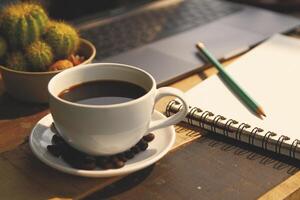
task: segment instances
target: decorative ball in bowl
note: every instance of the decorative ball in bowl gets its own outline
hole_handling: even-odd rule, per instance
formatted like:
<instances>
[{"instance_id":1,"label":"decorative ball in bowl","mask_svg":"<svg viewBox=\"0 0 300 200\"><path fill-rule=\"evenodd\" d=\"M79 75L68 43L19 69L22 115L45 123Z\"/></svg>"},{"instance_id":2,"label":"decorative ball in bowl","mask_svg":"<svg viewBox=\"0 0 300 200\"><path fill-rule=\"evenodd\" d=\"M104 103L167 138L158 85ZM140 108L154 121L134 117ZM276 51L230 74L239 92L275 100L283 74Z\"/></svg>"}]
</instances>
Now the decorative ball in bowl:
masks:
<instances>
[{"instance_id":1,"label":"decorative ball in bowl","mask_svg":"<svg viewBox=\"0 0 300 200\"><path fill-rule=\"evenodd\" d=\"M63 22L54 21L49 18L44 10L40 5L32 3L14 3L2 9L0 17L1 26L0 29L0 69L5 88L8 94L20 100L29 102L40 103L48 103L47 85L51 78L63 70L80 65L86 64L91 62L95 56L96 50L93 44L86 40L81 38L75 29L70 25Z\"/></svg>"}]
</instances>

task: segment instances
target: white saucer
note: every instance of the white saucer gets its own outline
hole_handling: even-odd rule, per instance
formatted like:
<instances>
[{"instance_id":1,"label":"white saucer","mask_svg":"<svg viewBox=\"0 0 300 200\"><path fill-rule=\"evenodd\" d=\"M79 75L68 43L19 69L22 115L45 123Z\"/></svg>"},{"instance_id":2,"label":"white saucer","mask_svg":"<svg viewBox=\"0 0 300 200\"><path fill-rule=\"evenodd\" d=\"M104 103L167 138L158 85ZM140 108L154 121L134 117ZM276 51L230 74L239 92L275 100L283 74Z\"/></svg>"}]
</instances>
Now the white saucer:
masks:
<instances>
[{"instance_id":1,"label":"white saucer","mask_svg":"<svg viewBox=\"0 0 300 200\"><path fill-rule=\"evenodd\" d=\"M101 170L100 168L93 170L82 170L73 168L66 163L60 158L55 157L48 152L46 147L51 144L51 139L54 134L50 129L50 125L52 124L53 120L51 114L49 114L41 119L36 125L33 129L30 136L30 145L31 149L36 156L43 162L48 165L60 171L71 174L80 176L91 177L106 177L117 176L127 174L144 168L154 163L163 157L171 148L175 141L176 134L173 126L172 126L154 131L155 139L149 143L149 146L147 150L136 155L134 158L127 161L124 167L117 169ZM166 117L157 111L154 111L153 118L155 120L162 119Z\"/></svg>"}]
</instances>

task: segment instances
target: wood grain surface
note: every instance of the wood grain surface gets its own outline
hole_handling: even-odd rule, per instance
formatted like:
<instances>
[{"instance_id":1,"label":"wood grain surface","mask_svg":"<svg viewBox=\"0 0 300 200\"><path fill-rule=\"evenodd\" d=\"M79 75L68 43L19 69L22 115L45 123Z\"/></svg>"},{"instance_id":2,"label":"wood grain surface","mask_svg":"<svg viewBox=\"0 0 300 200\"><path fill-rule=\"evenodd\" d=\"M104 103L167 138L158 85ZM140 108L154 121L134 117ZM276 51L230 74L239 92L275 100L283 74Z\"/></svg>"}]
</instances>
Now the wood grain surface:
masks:
<instances>
[{"instance_id":1,"label":"wood grain surface","mask_svg":"<svg viewBox=\"0 0 300 200\"><path fill-rule=\"evenodd\" d=\"M177 150L170 153L163 159L150 168L137 172L87 197L86 199L111 199L115 200L124 199L186 199L220 199L224 200L239 199L248 200L255 199L297 172L298 169L291 163L288 164L277 159L272 159L271 155L266 155L259 149L253 149L246 145L236 145L236 141L214 134L208 133L187 145L182 146Z\"/></svg>"}]
</instances>

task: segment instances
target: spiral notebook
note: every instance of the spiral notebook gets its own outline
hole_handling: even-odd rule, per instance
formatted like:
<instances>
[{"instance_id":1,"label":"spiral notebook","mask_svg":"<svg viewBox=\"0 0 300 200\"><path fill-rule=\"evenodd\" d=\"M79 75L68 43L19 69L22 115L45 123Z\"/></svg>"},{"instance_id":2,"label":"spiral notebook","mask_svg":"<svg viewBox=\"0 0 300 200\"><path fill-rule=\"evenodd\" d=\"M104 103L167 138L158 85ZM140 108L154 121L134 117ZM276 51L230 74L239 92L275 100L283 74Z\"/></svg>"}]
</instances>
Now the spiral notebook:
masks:
<instances>
[{"instance_id":1,"label":"spiral notebook","mask_svg":"<svg viewBox=\"0 0 300 200\"><path fill-rule=\"evenodd\" d=\"M185 122L203 129L224 135L231 138L254 145L263 149L286 155L300 160L300 117L300 94L299 90L300 82L300 40L295 38L281 35L275 35L243 56L226 68L228 72L264 109L267 117L263 119L258 118L255 114L251 113L243 103L238 100L217 75L211 77L186 92L186 96L189 102L192 106L185 120ZM171 115L179 111L182 105L175 100L168 103L166 110L166 114Z\"/></svg>"}]
</instances>

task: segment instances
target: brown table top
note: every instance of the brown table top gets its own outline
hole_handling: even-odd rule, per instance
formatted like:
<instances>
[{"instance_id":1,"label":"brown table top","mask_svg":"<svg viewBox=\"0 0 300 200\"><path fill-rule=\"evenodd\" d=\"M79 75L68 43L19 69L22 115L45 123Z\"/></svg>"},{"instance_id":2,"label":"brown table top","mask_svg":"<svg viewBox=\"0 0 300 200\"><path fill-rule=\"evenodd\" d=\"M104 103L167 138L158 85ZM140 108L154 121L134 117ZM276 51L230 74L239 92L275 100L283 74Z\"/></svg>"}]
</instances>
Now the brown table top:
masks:
<instances>
[{"instance_id":1,"label":"brown table top","mask_svg":"<svg viewBox=\"0 0 300 200\"><path fill-rule=\"evenodd\" d=\"M2 81L0 81L0 173L1 181L0 185L1 199L28 199L79 198L85 197L97 199L109 197L113 199L138 199L142 198L157 199L180 199L184 198L197 199L201 196L205 198L213 198L222 197L239 199L247 197L251 199L261 196L262 199L285 198L295 199L300 198L300 175L295 168L284 163L279 165L280 170L274 170L274 161L270 161L266 156L266 163L261 164L259 160L254 161L243 156L243 151L252 152L242 147L228 151L223 151L221 146L231 145L214 137L201 137L202 132L192 131L180 126L176 127L177 136L173 151L155 165L126 177L102 178L91 178L77 177L59 172L47 166L38 160L30 150L27 140L31 130L37 121L49 113L48 106L22 103L12 98L5 93ZM199 83L207 77L215 73L215 69L210 69L194 75L171 85L184 91ZM162 112L170 98L165 98L158 103L156 108ZM232 145L229 149L236 147ZM265 158L259 156L260 160Z\"/></svg>"}]
</instances>

